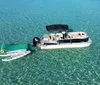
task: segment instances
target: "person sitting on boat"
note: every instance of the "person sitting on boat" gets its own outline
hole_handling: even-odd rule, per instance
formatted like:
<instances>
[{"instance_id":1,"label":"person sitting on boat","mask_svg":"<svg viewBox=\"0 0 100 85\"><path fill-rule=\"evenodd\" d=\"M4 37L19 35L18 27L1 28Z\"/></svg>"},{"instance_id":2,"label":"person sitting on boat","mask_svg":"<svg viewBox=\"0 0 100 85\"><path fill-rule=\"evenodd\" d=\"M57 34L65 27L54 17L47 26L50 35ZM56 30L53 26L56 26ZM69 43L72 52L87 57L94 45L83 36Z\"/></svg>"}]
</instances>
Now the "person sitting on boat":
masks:
<instances>
[{"instance_id":1,"label":"person sitting on boat","mask_svg":"<svg viewBox=\"0 0 100 85\"><path fill-rule=\"evenodd\" d=\"M59 40L59 35L56 35L56 39Z\"/></svg>"},{"instance_id":2,"label":"person sitting on boat","mask_svg":"<svg viewBox=\"0 0 100 85\"><path fill-rule=\"evenodd\" d=\"M51 41L55 40L55 34L50 33L49 38L50 36L50 40L53 40Z\"/></svg>"}]
</instances>

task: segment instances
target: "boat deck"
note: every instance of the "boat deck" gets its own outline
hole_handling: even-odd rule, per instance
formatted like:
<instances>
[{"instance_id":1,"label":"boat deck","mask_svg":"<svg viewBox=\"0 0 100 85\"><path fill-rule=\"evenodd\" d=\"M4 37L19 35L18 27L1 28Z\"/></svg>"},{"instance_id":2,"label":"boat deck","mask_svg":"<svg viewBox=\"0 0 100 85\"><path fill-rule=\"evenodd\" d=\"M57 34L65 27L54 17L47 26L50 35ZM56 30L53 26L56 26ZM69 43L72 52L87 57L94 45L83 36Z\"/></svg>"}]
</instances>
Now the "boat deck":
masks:
<instances>
[{"instance_id":1,"label":"boat deck","mask_svg":"<svg viewBox=\"0 0 100 85\"><path fill-rule=\"evenodd\" d=\"M60 33L55 34L49 33L51 34L45 34L43 37L43 41L53 41L65 39L83 39L88 37L86 33L82 32L69 32L68 34L64 33L66 34Z\"/></svg>"}]
</instances>

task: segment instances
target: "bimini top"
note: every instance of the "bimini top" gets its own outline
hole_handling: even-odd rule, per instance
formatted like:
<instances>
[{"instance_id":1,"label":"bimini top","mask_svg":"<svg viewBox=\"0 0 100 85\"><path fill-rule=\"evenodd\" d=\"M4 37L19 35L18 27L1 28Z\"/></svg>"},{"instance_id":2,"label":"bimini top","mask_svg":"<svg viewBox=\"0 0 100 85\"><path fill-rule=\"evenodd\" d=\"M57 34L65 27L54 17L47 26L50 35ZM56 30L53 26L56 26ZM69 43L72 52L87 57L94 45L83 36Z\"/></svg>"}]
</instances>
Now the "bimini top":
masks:
<instances>
[{"instance_id":1,"label":"bimini top","mask_svg":"<svg viewBox=\"0 0 100 85\"><path fill-rule=\"evenodd\" d=\"M52 32L57 31L62 32L63 31L67 31L69 27L68 26L68 25L56 24L54 25L47 25L46 28L48 32Z\"/></svg>"}]
</instances>

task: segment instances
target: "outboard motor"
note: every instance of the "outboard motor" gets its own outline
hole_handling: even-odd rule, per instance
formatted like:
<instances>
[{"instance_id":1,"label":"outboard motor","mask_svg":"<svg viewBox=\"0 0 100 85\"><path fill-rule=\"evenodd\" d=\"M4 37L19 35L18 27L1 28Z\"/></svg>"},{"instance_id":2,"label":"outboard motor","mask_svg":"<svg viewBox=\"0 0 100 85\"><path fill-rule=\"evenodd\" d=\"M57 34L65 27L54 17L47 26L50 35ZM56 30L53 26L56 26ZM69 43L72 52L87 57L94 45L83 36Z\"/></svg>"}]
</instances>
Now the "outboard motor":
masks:
<instances>
[{"instance_id":1,"label":"outboard motor","mask_svg":"<svg viewBox=\"0 0 100 85\"><path fill-rule=\"evenodd\" d=\"M35 46L40 43L40 39L38 37L34 37L33 40L33 46Z\"/></svg>"}]
</instances>

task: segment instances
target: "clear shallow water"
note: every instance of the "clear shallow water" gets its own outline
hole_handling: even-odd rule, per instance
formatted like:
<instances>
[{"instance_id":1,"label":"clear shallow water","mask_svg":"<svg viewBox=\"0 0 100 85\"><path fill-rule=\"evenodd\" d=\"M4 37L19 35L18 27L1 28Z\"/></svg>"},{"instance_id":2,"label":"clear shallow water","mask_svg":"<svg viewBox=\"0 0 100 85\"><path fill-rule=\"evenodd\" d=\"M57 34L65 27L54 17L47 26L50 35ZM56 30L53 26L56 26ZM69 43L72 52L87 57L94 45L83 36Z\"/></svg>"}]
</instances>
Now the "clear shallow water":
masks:
<instances>
[{"instance_id":1,"label":"clear shallow water","mask_svg":"<svg viewBox=\"0 0 100 85\"><path fill-rule=\"evenodd\" d=\"M0 85L100 85L100 37L99 39L100 33L100 1L98 0L68 0L49 0L51 1L43 0L22 0L24 1L16 0L18 1L10 0L1 0L0 3L0 40L1 42L17 44L24 43L30 43L31 45L33 37L37 36L41 37L45 33L49 33L45 30L45 26L48 24L60 24L58 23L64 24L68 24L70 28L74 30L75 31L84 31L88 33L88 34L91 38L93 42L91 46L87 48L71 49L46 50L41 50L37 48L34 48L34 52L28 56L23 58L8 62L0 62Z\"/></svg>"}]
</instances>

